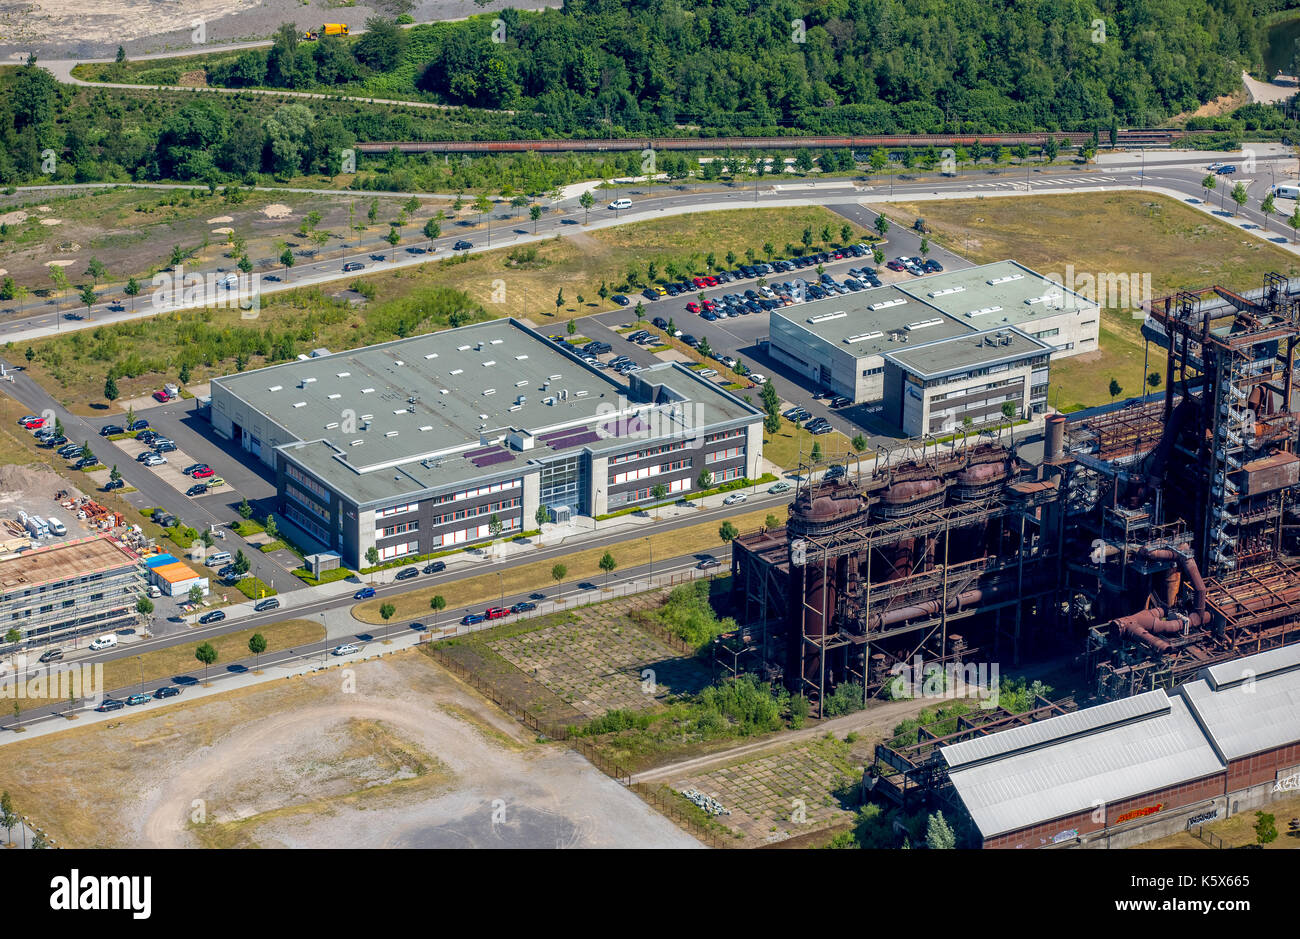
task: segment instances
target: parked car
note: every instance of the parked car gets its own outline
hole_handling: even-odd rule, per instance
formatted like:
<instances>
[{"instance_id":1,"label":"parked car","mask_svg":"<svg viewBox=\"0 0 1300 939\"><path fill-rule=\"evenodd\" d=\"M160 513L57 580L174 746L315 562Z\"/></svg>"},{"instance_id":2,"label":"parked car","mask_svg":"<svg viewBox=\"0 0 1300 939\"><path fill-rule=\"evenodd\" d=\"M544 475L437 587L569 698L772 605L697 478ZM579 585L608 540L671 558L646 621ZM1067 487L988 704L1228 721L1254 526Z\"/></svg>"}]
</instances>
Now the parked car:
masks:
<instances>
[{"instance_id":1,"label":"parked car","mask_svg":"<svg viewBox=\"0 0 1300 939\"><path fill-rule=\"evenodd\" d=\"M395 579L400 581L403 580L408 580L419 576L419 569L415 567L407 567L398 572Z\"/></svg>"},{"instance_id":2,"label":"parked car","mask_svg":"<svg viewBox=\"0 0 1300 939\"><path fill-rule=\"evenodd\" d=\"M144 693L137 693L129 696L125 701L126 705L131 706L136 706L148 703L154 700L153 695Z\"/></svg>"},{"instance_id":3,"label":"parked car","mask_svg":"<svg viewBox=\"0 0 1300 939\"><path fill-rule=\"evenodd\" d=\"M483 614L473 613L469 613L464 616L460 622L461 625L475 625L484 622L486 618Z\"/></svg>"},{"instance_id":4,"label":"parked car","mask_svg":"<svg viewBox=\"0 0 1300 939\"><path fill-rule=\"evenodd\" d=\"M931 258L926 260L922 266L925 273L938 273L944 270L942 264L935 259Z\"/></svg>"},{"instance_id":5,"label":"parked car","mask_svg":"<svg viewBox=\"0 0 1300 939\"><path fill-rule=\"evenodd\" d=\"M157 455L157 452L152 450L145 450L138 454L136 458L136 462L143 463L152 456ZM77 448L77 452L80 452L80 448Z\"/></svg>"},{"instance_id":6,"label":"parked car","mask_svg":"<svg viewBox=\"0 0 1300 939\"><path fill-rule=\"evenodd\" d=\"M351 272L363 270L365 266L360 262L354 262L345 263L342 267L342 272Z\"/></svg>"},{"instance_id":7,"label":"parked car","mask_svg":"<svg viewBox=\"0 0 1300 939\"><path fill-rule=\"evenodd\" d=\"M168 463L167 459L160 453L150 452L142 462L146 467L155 467ZM98 462L90 458L89 462L93 464ZM85 460L78 462L87 462Z\"/></svg>"},{"instance_id":8,"label":"parked car","mask_svg":"<svg viewBox=\"0 0 1300 939\"><path fill-rule=\"evenodd\" d=\"M375 597L376 592L373 586L367 586L360 589L354 593L354 600L362 600Z\"/></svg>"},{"instance_id":9,"label":"parked car","mask_svg":"<svg viewBox=\"0 0 1300 939\"><path fill-rule=\"evenodd\" d=\"M125 481L121 478L114 480L110 480L106 482L103 488L106 491L111 491L124 488L125 486Z\"/></svg>"},{"instance_id":10,"label":"parked car","mask_svg":"<svg viewBox=\"0 0 1300 939\"><path fill-rule=\"evenodd\" d=\"M613 302L620 306L628 306L630 302L629 298L624 295L616 294L611 297Z\"/></svg>"},{"instance_id":11,"label":"parked car","mask_svg":"<svg viewBox=\"0 0 1300 939\"><path fill-rule=\"evenodd\" d=\"M537 605L535 603L528 601L522 601L511 606L509 612L513 614L535 610Z\"/></svg>"},{"instance_id":12,"label":"parked car","mask_svg":"<svg viewBox=\"0 0 1300 939\"><path fill-rule=\"evenodd\" d=\"M725 505L733 505L742 503L746 501L748 497L745 493L733 493L724 498L723 503Z\"/></svg>"},{"instance_id":13,"label":"parked car","mask_svg":"<svg viewBox=\"0 0 1300 939\"><path fill-rule=\"evenodd\" d=\"M97 712L108 712L122 709L126 706L121 700L106 698L94 709Z\"/></svg>"},{"instance_id":14,"label":"parked car","mask_svg":"<svg viewBox=\"0 0 1300 939\"><path fill-rule=\"evenodd\" d=\"M47 448L53 448L60 447L68 443L67 437L62 435L55 435L44 439L40 445Z\"/></svg>"},{"instance_id":15,"label":"parked car","mask_svg":"<svg viewBox=\"0 0 1300 939\"><path fill-rule=\"evenodd\" d=\"M99 431L99 435L102 437L106 437L125 433L125 428L119 425L109 424L102 427Z\"/></svg>"},{"instance_id":16,"label":"parked car","mask_svg":"<svg viewBox=\"0 0 1300 939\"><path fill-rule=\"evenodd\" d=\"M1219 168L1216 172L1217 175L1227 175L1235 173L1237 169L1236 165L1230 164L1225 164Z\"/></svg>"},{"instance_id":17,"label":"parked car","mask_svg":"<svg viewBox=\"0 0 1300 939\"><path fill-rule=\"evenodd\" d=\"M752 383L759 384L765 384L768 380L766 376L760 373L756 373L750 372L747 376Z\"/></svg>"},{"instance_id":18,"label":"parked car","mask_svg":"<svg viewBox=\"0 0 1300 939\"><path fill-rule=\"evenodd\" d=\"M487 608L484 614L485 619L489 620L504 617L510 613L509 609L504 607L495 606Z\"/></svg>"},{"instance_id":19,"label":"parked car","mask_svg":"<svg viewBox=\"0 0 1300 939\"><path fill-rule=\"evenodd\" d=\"M207 480L207 485L209 489L214 489L226 484L223 478L215 476Z\"/></svg>"},{"instance_id":20,"label":"parked car","mask_svg":"<svg viewBox=\"0 0 1300 939\"><path fill-rule=\"evenodd\" d=\"M176 444L169 439L160 437L154 440L153 449L159 453L172 452L178 449Z\"/></svg>"},{"instance_id":21,"label":"parked car","mask_svg":"<svg viewBox=\"0 0 1300 939\"><path fill-rule=\"evenodd\" d=\"M263 599L254 606L254 612L264 612L280 608L280 600L274 597Z\"/></svg>"},{"instance_id":22,"label":"parked car","mask_svg":"<svg viewBox=\"0 0 1300 939\"><path fill-rule=\"evenodd\" d=\"M453 250L457 251L470 250L473 246L471 242L463 240L458 240L453 246Z\"/></svg>"},{"instance_id":23,"label":"parked car","mask_svg":"<svg viewBox=\"0 0 1300 939\"><path fill-rule=\"evenodd\" d=\"M790 483L784 481L780 481L769 488L768 492L772 494L782 494L791 491L793 487Z\"/></svg>"},{"instance_id":24,"label":"parked car","mask_svg":"<svg viewBox=\"0 0 1300 939\"><path fill-rule=\"evenodd\" d=\"M171 400L169 395L164 390L157 390L152 395L154 399L160 402L165 403Z\"/></svg>"},{"instance_id":25,"label":"parked car","mask_svg":"<svg viewBox=\"0 0 1300 939\"><path fill-rule=\"evenodd\" d=\"M35 430L44 426L46 420L42 417L36 416L29 416L24 418L19 422L23 427L29 430Z\"/></svg>"},{"instance_id":26,"label":"parked car","mask_svg":"<svg viewBox=\"0 0 1300 939\"><path fill-rule=\"evenodd\" d=\"M713 569L719 567L719 561L714 557L712 556L701 559L696 566L696 569L703 570Z\"/></svg>"},{"instance_id":27,"label":"parked car","mask_svg":"<svg viewBox=\"0 0 1300 939\"><path fill-rule=\"evenodd\" d=\"M331 655L340 656L352 654L359 652L359 647L353 644L342 644L333 648Z\"/></svg>"},{"instance_id":28,"label":"parked car","mask_svg":"<svg viewBox=\"0 0 1300 939\"><path fill-rule=\"evenodd\" d=\"M188 476L192 474L197 470L206 467L207 463L197 463L191 464L182 470L183 474Z\"/></svg>"},{"instance_id":29,"label":"parked car","mask_svg":"<svg viewBox=\"0 0 1300 939\"><path fill-rule=\"evenodd\" d=\"M180 695L180 689L174 686L164 686L157 689L152 695L157 699L163 699Z\"/></svg>"},{"instance_id":30,"label":"parked car","mask_svg":"<svg viewBox=\"0 0 1300 939\"><path fill-rule=\"evenodd\" d=\"M93 466L99 465L98 459L93 456L89 457L84 457L80 459L74 464L74 469L83 470Z\"/></svg>"},{"instance_id":31,"label":"parked car","mask_svg":"<svg viewBox=\"0 0 1300 939\"><path fill-rule=\"evenodd\" d=\"M845 466L837 464L828 468L824 475L824 480L831 480L841 478L848 474Z\"/></svg>"},{"instance_id":32,"label":"parked car","mask_svg":"<svg viewBox=\"0 0 1300 939\"><path fill-rule=\"evenodd\" d=\"M186 495L189 497L196 497L205 494L209 491L207 484L196 484L186 489Z\"/></svg>"},{"instance_id":33,"label":"parked car","mask_svg":"<svg viewBox=\"0 0 1300 939\"><path fill-rule=\"evenodd\" d=\"M127 429L130 431L140 431L148 429L150 426L148 419L136 419L128 425Z\"/></svg>"},{"instance_id":34,"label":"parked car","mask_svg":"<svg viewBox=\"0 0 1300 939\"><path fill-rule=\"evenodd\" d=\"M836 396L830 400L830 407L834 409L842 408L852 404L851 399L845 396Z\"/></svg>"},{"instance_id":35,"label":"parked car","mask_svg":"<svg viewBox=\"0 0 1300 939\"><path fill-rule=\"evenodd\" d=\"M152 518L157 524L164 528L170 528L178 524L178 519L176 515L161 510L157 510Z\"/></svg>"},{"instance_id":36,"label":"parked car","mask_svg":"<svg viewBox=\"0 0 1300 939\"><path fill-rule=\"evenodd\" d=\"M611 210L624 210L629 209L633 206L631 200L626 198L620 198L610 202L607 207Z\"/></svg>"},{"instance_id":37,"label":"parked car","mask_svg":"<svg viewBox=\"0 0 1300 939\"><path fill-rule=\"evenodd\" d=\"M224 620L227 616L223 610L215 610L201 616L198 620L199 624L206 625Z\"/></svg>"},{"instance_id":38,"label":"parked car","mask_svg":"<svg viewBox=\"0 0 1300 939\"><path fill-rule=\"evenodd\" d=\"M197 469L191 474L193 479L206 479L215 476L215 471L209 466L204 466Z\"/></svg>"},{"instance_id":39,"label":"parked car","mask_svg":"<svg viewBox=\"0 0 1300 939\"><path fill-rule=\"evenodd\" d=\"M48 650L41 655L38 660L41 663L45 663L60 660L64 657L63 651L58 648L54 648Z\"/></svg>"}]
</instances>

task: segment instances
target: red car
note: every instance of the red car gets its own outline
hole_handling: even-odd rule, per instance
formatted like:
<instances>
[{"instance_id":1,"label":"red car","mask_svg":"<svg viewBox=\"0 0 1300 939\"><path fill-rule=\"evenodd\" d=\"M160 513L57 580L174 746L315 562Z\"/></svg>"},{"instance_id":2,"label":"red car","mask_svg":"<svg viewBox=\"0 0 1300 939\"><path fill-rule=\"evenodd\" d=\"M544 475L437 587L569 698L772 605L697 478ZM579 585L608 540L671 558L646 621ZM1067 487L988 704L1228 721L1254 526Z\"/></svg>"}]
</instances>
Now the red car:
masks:
<instances>
[{"instance_id":1,"label":"red car","mask_svg":"<svg viewBox=\"0 0 1300 939\"><path fill-rule=\"evenodd\" d=\"M489 607L485 612L485 617L490 620L507 616L509 613L509 609L502 607Z\"/></svg>"},{"instance_id":2,"label":"red car","mask_svg":"<svg viewBox=\"0 0 1300 939\"><path fill-rule=\"evenodd\" d=\"M192 478L197 479L203 479L211 477L215 475L215 470L209 466L205 466L195 470L192 474Z\"/></svg>"},{"instance_id":3,"label":"red car","mask_svg":"<svg viewBox=\"0 0 1300 939\"><path fill-rule=\"evenodd\" d=\"M713 276L708 276L704 278L707 285L711 287L713 286L717 286L718 282L717 277Z\"/></svg>"},{"instance_id":4,"label":"red car","mask_svg":"<svg viewBox=\"0 0 1300 939\"><path fill-rule=\"evenodd\" d=\"M164 390L158 390L153 393L153 398L159 402L166 403L170 401L170 397Z\"/></svg>"},{"instance_id":5,"label":"red car","mask_svg":"<svg viewBox=\"0 0 1300 939\"><path fill-rule=\"evenodd\" d=\"M698 288L701 288L707 286L706 280L702 277L694 277L691 282Z\"/></svg>"},{"instance_id":6,"label":"red car","mask_svg":"<svg viewBox=\"0 0 1300 939\"><path fill-rule=\"evenodd\" d=\"M42 428L45 423L45 419L42 417L32 417L23 421L22 425L25 429L34 430Z\"/></svg>"},{"instance_id":7,"label":"red car","mask_svg":"<svg viewBox=\"0 0 1300 939\"><path fill-rule=\"evenodd\" d=\"M895 271L901 271L905 269L904 262L900 259L896 258L889 261L886 265L888 269Z\"/></svg>"}]
</instances>

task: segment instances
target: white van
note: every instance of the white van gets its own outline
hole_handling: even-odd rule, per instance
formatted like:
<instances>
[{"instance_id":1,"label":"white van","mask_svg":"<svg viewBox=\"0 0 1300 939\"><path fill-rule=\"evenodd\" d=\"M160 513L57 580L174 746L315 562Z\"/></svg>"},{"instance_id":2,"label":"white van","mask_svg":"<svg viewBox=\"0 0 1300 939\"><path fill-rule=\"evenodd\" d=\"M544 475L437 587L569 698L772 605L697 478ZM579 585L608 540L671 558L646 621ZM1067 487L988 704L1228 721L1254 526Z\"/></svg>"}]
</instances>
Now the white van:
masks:
<instances>
[{"instance_id":1,"label":"white van","mask_svg":"<svg viewBox=\"0 0 1300 939\"><path fill-rule=\"evenodd\" d=\"M622 210L629 209L633 206L631 200L626 198L620 198L609 203L608 208L612 210Z\"/></svg>"},{"instance_id":2,"label":"white van","mask_svg":"<svg viewBox=\"0 0 1300 939\"><path fill-rule=\"evenodd\" d=\"M99 651L116 647L118 643L116 635L111 634L104 634L91 641L88 648L93 651Z\"/></svg>"},{"instance_id":3,"label":"white van","mask_svg":"<svg viewBox=\"0 0 1300 939\"><path fill-rule=\"evenodd\" d=\"M1277 184L1273 190L1274 197L1293 200L1300 200L1300 182L1291 181Z\"/></svg>"},{"instance_id":4,"label":"white van","mask_svg":"<svg viewBox=\"0 0 1300 939\"><path fill-rule=\"evenodd\" d=\"M51 533L55 536L63 536L67 534L67 528L60 520L54 517L51 517L46 520Z\"/></svg>"},{"instance_id":5,"label":"white van","mask_svg":"<svg viewBox=\"0 0 1300 939\"><path fill-rule=\"evenodd\" d=\"M223 551L209 555L205 562L206 566L215 567L228 563L232 560L232 555L228 552Z\"/></svg>"}]
</instances>

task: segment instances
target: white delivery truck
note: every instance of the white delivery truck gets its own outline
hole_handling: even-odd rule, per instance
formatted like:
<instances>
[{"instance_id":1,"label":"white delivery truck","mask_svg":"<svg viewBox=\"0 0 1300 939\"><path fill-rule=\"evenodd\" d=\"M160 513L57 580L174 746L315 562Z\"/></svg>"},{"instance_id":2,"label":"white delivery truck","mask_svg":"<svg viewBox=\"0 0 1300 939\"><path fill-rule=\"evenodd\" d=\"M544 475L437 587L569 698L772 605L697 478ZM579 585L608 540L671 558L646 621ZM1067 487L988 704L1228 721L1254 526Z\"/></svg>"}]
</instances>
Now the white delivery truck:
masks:
<instances>
[{"instance_id":1,"label":"white delivery truck","mask_svg":"<svg viewBox=\"0 0 1300 939\"><path fill-rule=\"evenodd\" d=\"M1273 188L1274 197L1293 200L1300 200L1300 182L1294 181L1288 181L1279 183Z\"/></svg>"}]
</instances>

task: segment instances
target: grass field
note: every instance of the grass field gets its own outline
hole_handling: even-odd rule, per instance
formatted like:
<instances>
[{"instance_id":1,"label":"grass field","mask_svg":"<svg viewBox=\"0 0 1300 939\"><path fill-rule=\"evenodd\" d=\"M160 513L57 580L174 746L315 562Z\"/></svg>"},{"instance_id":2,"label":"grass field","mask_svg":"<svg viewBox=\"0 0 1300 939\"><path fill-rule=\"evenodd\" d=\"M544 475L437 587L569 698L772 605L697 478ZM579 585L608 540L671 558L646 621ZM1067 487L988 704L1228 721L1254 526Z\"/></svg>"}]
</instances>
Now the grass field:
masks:
<instances>
[{"instance_id":1,"label":"grass field","mask_svg":"<svg viewBox=\"0 0 1300 939\"><path fill-rule=\"evenodd\" d=\"M1264 273L1275 270L1289 276L1300 276L1300 262L1286 250L1243 234L1239 229L1165 196L1128 192L959 200L874 206L898 224L909 226L922 216L933 231L930 239L980 264L1010 258L1067 284L1084 274L1149 275L1153 298L1181 290L1220 284L1240 291L1261 285ZM1109 402L1109 380L1118 380L1126 397L1144 392L1144 342L1132 310L1103 309L1099 350L1053 363L1049 403L1062 411ZM1163 373L1164 356L1153 348L1146 371ZM1284 229L1280 221L1274 221L1275 234Z\"/></svg>"},{"instance_id":2,"label":"grass field","mask_svg":"<svg viewBox=\"0 0 1300 939\"><path fill-rule=\"evenodd\" d=\"M1276 800L1262 807L1260 811L1274 815L1278 836L1276 840L1262 847L1266 850L1300 849L1300 829L1294 831L1289 828L1289 820L1300 816L1300 796ZM1222 840L1226 848L1236 848L1255 844L1257 840L1255 829L1257 819L1253 809L1203 826L1206 832L1210 832ZM1138 846L1147 849L1210 849L1210 845L1196 837L1192 831L1183 831Z\"/></svg>"},{"instance_id":3,"label":"grass field","mask_svg":"<svg viewBox=\"0 0 1300 939\"><path fill-rule=\"evenodd\" d=\"M500 577L496 571L433 587L414 590L391 597L363 602L353 608L354 617L365 623L383 625L379 610L383 603L392 603L396 609L391 622L431 617L430 599L441 594L447 600L448 612L497 600L500 596L556 587L551 572L555 563L563 563L567 569L565 582L587 578L600 586L606 577L597 564L608 549L621 568L646 564L653 550L654 557L663 559L716 548L722 543L718 533L722 520L715 520L649 536L649 547L645 537L636 537L607 547L597 547L566 554L561 561L546 560L503 570ZM762 510L733 516L728 519L742 534L759 528L770 510Z\"/></svg>"},{"instance_id":4,"label":"grass field","mask_svg":"<svg viewBox=\"0 0 1300 939\"><path fill-rule=\"evenodd\" d=\"M652 260L662 269L670 260L703 271L706 254L713 251L719 264L729 250L743 256L748 248L760 256L765 241L780 250L787 241L799 242L804 226L838 228L830 211L816 207L803 210L740 210L660 220L551 240L520 253L510 248L359 278L375 297L355 306L344 282L264 297L257 319L243 319L239 309L207 309L87 329L30 343L35 358L27 365L34 378L81 415L102 410L105 375L115 368L121 401L147 393L165 379L175 379L182 352L192 357L197 342L206 354L191 367L190 383L238 370L237 346L244 346L243 368L258 368L311 348L349 349L398 337L390 324L402 320L409 336L446 327L448 305L435 299L456 290L468 298L461 304L473 318L528 315L546 329L546 320L571 318L599 311L598 290L603 280L610 291L635 266L643 279ZM557 313L554 300L561 290L565 301ZM25 355L25 349L9 349L12 354Z\"/></svg>"},{"instance_id":5,"label":"grass field","mask_svg":"<svg viewBox=\"0 0 1300 939\"><path fill-rule=\"evenodd\" d=\"M817 437L790 421L782 417L780 430L774 434L764 434L763 457L786 469L797 469L800 461L810 462L814 442L819 446L824 459L838 461L846 457L850 462L857 457L847 437L837 430Z\"/></svg>"},{"instance_id":6,"label":"grass field","mask_svg":"<svg viewBox=\"0 0 1300 939\"><path fill-rule=\"evenodd\" d=\"M164 683L179 675L202 675L203 666L193 655L201 641L197 637L193 641L154 651L105 662L102 690L106 691L125 688L136 682L142 690L152 691L158 682ZM242 630L206 640L216 648L219 658L209 669L209 673L223 669L226 664L253 656L247 645L253 634L259 632L267 639L267 652L273 652L320 640L326 634L323 625L314 620L291 619L255 629ZM37 704L48 699L36 698Z\"/></svg>"}]
</instances>

